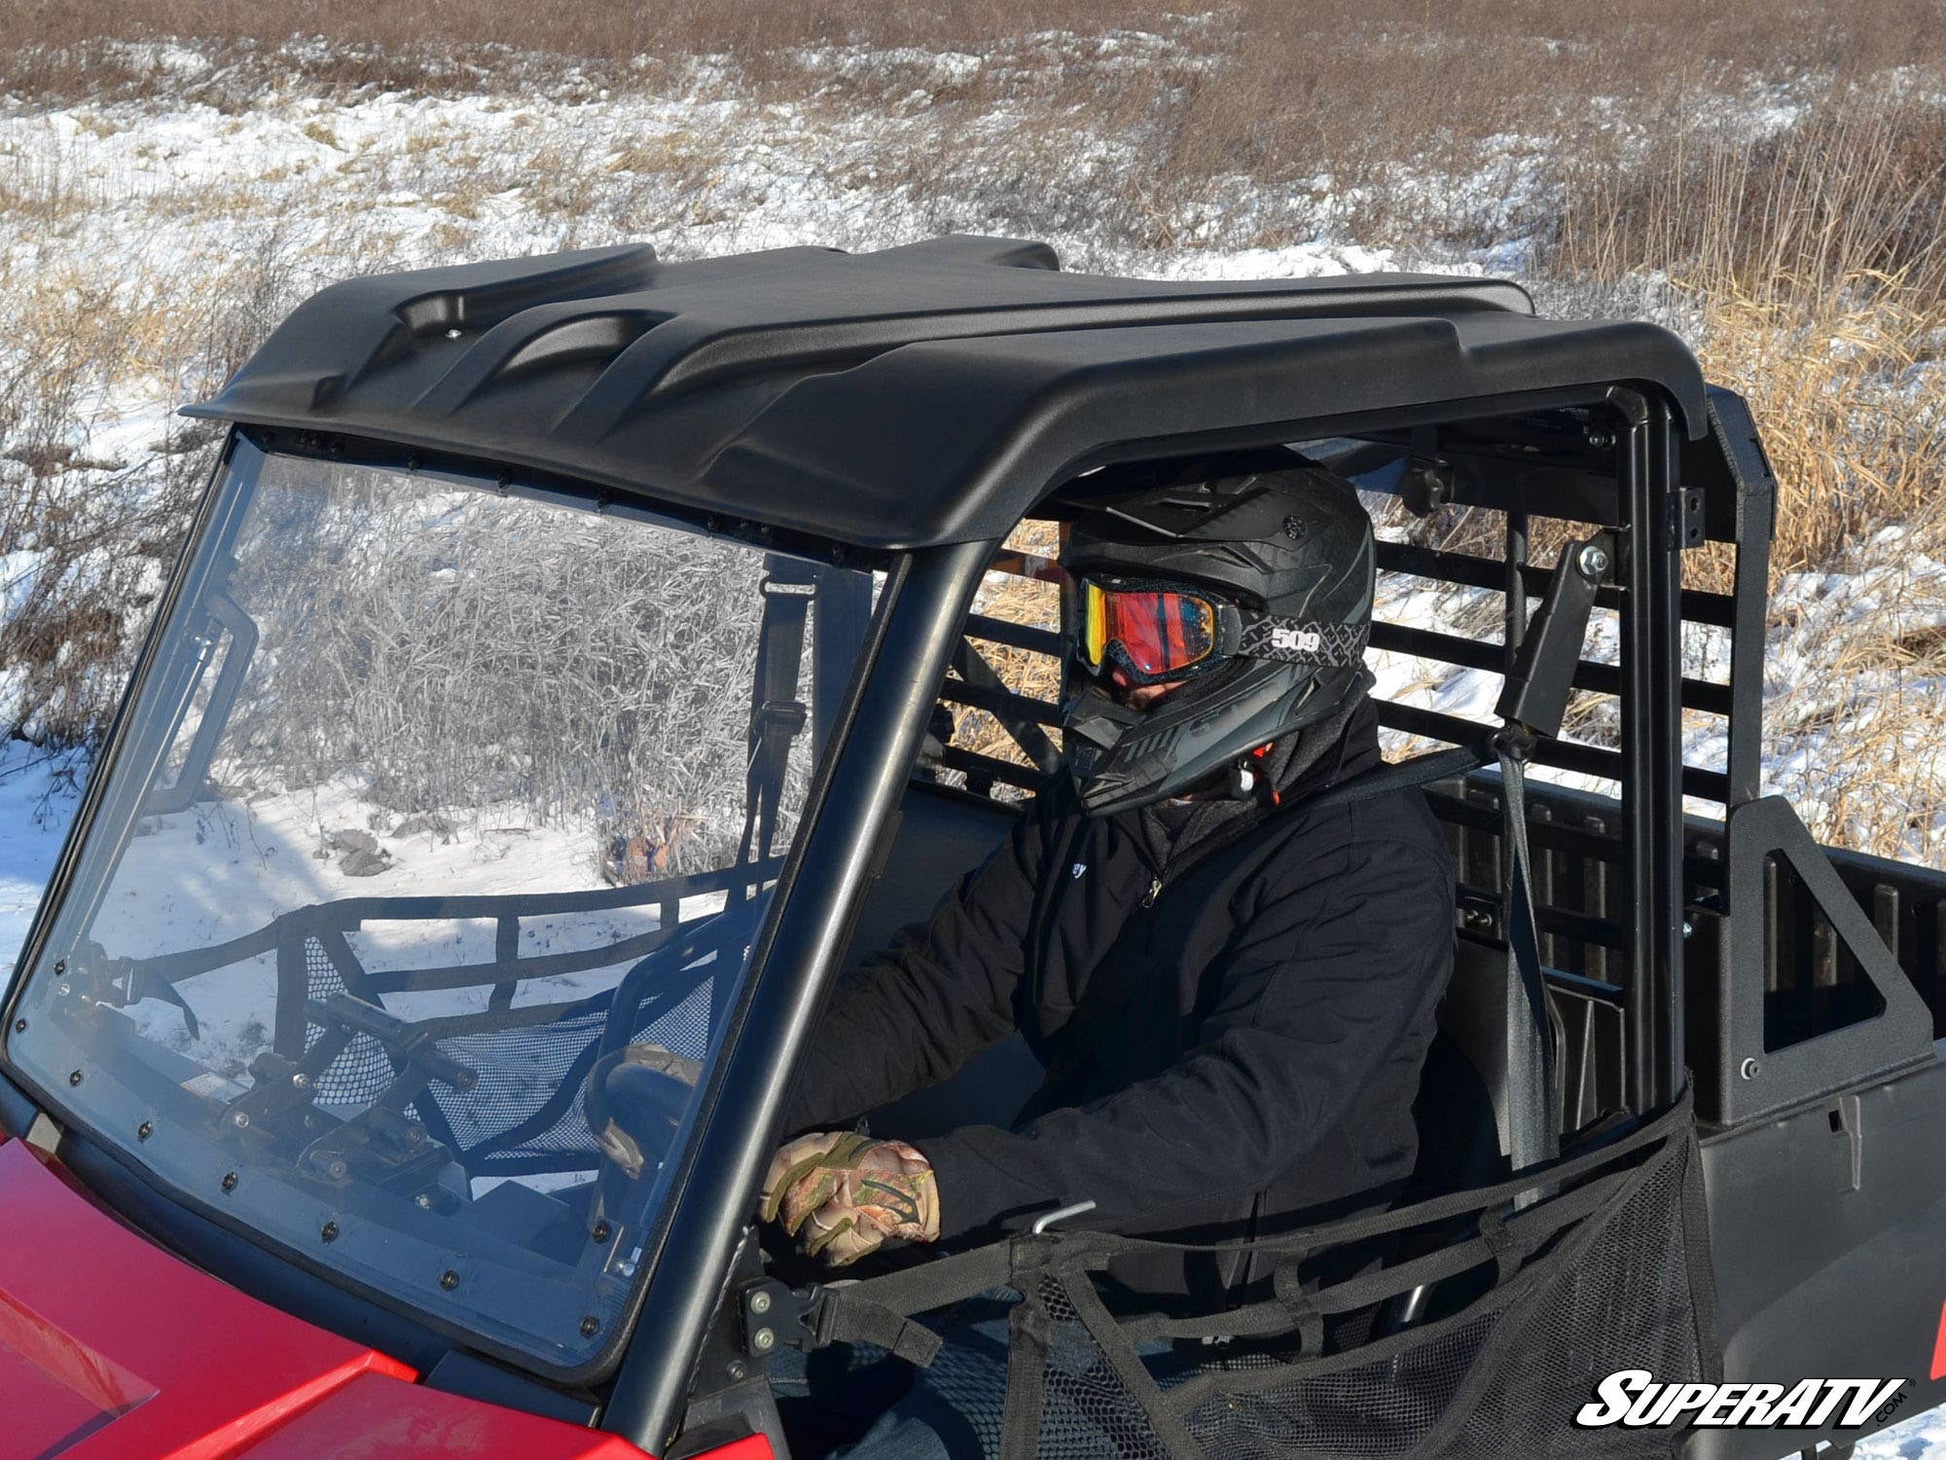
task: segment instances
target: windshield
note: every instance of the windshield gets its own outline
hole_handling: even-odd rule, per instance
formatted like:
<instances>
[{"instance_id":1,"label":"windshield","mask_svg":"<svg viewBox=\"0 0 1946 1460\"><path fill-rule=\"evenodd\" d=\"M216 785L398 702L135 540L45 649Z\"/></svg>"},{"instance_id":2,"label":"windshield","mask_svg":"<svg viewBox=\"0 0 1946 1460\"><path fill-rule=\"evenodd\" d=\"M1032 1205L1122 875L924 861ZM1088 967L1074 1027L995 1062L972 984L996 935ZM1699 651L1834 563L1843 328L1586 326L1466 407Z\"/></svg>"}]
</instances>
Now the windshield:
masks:
<instances>
[{"instance_id":1,"label":"windshield","mask_svg":"<svg viewBox=\"0 0 1946 1460\"><path fill-rule=\"evenodd\" d=\"M557 1371L575 1370L606 1348L624 1309L705 1075L872 611L873 576L789 558L616 507L261 450L239 436L128 717L79 866L17 1004L6 1053L65 1113L182 1194L382 1298Z\"/></svg>"}]
</instances>

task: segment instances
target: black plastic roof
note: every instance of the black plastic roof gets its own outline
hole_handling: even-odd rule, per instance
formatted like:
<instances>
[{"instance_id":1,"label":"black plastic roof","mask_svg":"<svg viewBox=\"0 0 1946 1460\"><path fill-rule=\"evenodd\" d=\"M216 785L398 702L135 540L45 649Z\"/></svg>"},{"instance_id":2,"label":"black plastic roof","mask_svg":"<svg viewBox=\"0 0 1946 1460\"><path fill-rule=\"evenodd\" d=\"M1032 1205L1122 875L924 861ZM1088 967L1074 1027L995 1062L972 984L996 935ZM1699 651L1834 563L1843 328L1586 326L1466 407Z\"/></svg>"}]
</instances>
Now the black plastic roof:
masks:
<instances>
[{"instance_id":1,"label":"black plastic roof","mask_svg":"<svg viewBox=\"0 0 1946 1460\"><path fill-rule=\"evenodd\" d=\"M1305 280L1181 283L1063 274L1045 244L954 236L863 255L805 247L665 265L644 245L352 279L324 290L296 309L215 398L188 412L245 423L335 432L577 477L614 491L879 549L1000 537L1055 480L1114 456L1154 455L1334 416L1534 390L1634 381L1663 389L1696 435L1708 428L1703 382L1690 351L1672 334L1648 324L1540 320L1516 284L1442 275L1376 274Z\"/></svg>"}]
</instances>

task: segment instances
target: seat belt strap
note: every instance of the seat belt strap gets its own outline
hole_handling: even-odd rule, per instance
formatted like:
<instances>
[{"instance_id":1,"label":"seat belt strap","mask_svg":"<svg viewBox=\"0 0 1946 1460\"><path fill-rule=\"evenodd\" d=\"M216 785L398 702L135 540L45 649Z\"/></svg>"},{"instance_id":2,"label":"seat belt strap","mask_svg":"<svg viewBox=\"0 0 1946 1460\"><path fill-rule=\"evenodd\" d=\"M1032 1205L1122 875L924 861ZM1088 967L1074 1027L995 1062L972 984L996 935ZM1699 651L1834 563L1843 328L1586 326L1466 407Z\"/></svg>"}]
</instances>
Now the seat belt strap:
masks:
<instances>
[{"instance_id":1,"label":"seat belt strap","mask_svg":"<svg viewBox=\"0 0 1946 1460\"><path fill-rule=\"evenodd\" d=\"M1496 739L1503 784L1502 803L1504 832L1502 922L1507 947L1506 1032L1510 1164L1515 1172L1556 1158L1559 1148L1555 1060L1548 997L1539 953L1524 791L1524 769L1532 744L1531 733L1515 725ZM1516 1209L1532 1204L1539 1191L1516 1200Z\"/></svg>"},{"instance_id":2,"label":"seat belt strap","mask_svg":"<svg viewBox=\"0 0 1946 1460\"><path fill-rule=\"evenodd\" d=\"M1464 745L1418 755L1396 763L1375 768L1292 804L1293 811L1308 811L1359 802L1382 795L1422 786L1481 767L1494 758L1495 751L1490 741L1471 746Z\"/></svg>"},{"instance_id":3,"label":"seat belt strap","mask_svg":"<svg viewBox=\"0 0 1946 1460\"><path fill-rule=\"evenodd\" d=\"M754 684L746 784L746 818L738 861L761 861L770 855L792 742L808 720L806 708L796 697L808 613L815 586L767 577L763 586L765 601Z\"/></svg>"}]
</instances>

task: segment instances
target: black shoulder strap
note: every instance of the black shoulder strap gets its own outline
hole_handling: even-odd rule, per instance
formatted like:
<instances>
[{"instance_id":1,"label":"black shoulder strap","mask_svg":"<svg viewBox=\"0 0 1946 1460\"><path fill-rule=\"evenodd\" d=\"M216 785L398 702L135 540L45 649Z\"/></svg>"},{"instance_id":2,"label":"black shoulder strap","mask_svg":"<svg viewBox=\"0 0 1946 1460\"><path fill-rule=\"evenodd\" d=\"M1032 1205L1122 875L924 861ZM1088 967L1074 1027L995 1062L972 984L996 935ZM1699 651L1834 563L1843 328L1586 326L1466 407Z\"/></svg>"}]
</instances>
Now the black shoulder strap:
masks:
<instances>
[{"instance_id":1,"label":"black shoulder strap","mask_svg":"<svg viewBox=\"0 0 1946 1460\"><path fill-rule=\"evenodd\" d=\"M1292 806L1292 810L1313 810L1358 802L1402 790L1418 787L1484 766L1493 759L1496 754L1492 740L1475 745L1464 745L1418 755L1394 764L1384 765L1338 783Z\"/></svg>"},{"instance_id":2,"label":"black shoulder strap","mask_svg":"<svg viewBox=\"0 0 1946 1460\"><path fill-rule=\"evenodd\" d=\"M739 862L761 861L769 856L793 740L807 722L807 708L796 697L808 613L816 585L771 572L762 583L765 600L760 632L748 744L746 811Z\"/></svg>"},{"instance_id":3,"label":"black shoulder strap","mask_svg":"<svg viewBox=\"0 0 1946 1460\"><path fill-rule=\"evenodd\" d=\"M1502 916L1508 955L1506 1020L1509 1154L1515 1172L1551 1159L1559 1152L1553 1040L1534 909L1524 790L1524 772L1532 737L1515 726L1483 742L1431 752L1370 771L1331 787L1293 808L1310 810L1354 803L1458 775L1498 759L1503 781L1504 866Z\"/></svg>"}]
</instances>

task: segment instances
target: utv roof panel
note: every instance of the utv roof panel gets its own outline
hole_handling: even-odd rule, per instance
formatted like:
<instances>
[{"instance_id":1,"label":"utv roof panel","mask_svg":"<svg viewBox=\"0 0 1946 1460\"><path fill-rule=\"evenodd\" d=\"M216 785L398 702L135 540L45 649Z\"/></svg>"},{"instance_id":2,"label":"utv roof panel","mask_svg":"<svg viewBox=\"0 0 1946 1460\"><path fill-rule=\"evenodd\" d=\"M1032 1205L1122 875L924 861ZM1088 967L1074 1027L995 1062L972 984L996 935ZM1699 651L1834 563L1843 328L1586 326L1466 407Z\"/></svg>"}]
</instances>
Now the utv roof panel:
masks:
<instances>
[{"instance_id":1,"label":"utv roof panel","mask_svg":"<svg viewBox=\"0 0 1946 1460\"><path fill-rule=\"evenodd\" d=\"M294 311L216 397L188 412L250 424L340 433L579 477L611 490L876 549L1000 537L1052 481L1108 460L1274 435L1277 427L1401 406L1630 381L1665 391L1695 436L1708 427L1703 382L1693 357L1675 336L1647 324L1537 320L1526 292L1508 282L1442 275L1372 274L1321 279L1178 283L1061 273L1045 244L961 236L867 254L798 248L663 265L645 245L354 279L325 289Z\"/></svg>"}]
</instances>

